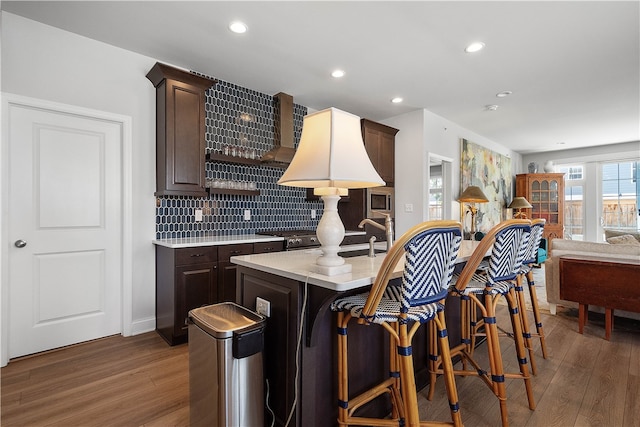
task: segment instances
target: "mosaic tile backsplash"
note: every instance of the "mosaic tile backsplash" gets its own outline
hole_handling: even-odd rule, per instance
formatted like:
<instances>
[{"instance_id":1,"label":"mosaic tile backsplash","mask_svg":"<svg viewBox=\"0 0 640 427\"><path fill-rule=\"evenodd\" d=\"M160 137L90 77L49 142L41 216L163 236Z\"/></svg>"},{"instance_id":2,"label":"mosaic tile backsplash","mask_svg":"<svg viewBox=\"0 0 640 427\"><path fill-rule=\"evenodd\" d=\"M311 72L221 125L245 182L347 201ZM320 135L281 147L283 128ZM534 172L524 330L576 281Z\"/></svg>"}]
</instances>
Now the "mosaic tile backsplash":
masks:
<instances>
[{"instance_id":1,"label":"mosaic tile backsplash","mask_svg":"<svg viewBox=\"0 0 640 427\"><path fill-rule=\"evenodd\" d=\"M306 189L279 186L277 182L285 169L263 165L249 165L206 162L206 176L208 180L218 180L242 182L255 182L260 196L214 194L204 198L181 196L165 196L157 198L156 219L156 239L164 239L218 235L250 234L259 231L278 229L315 229L322 214L322 202L315 201L311 202L305 201ZM274 146L274 121L275 97L219 80L216 84L206 92L206 152L223 152L225 146L249 151L260 157ZM299 143L304 115L308 108L294 103L294 131L295 147ZM203 210L203 220L195 222L195 212L198 208ZM244 210L250 210L251 220L244 220ZM311 219L311 210L317 210L316 219Z\"/></svg>"}]
</instances>

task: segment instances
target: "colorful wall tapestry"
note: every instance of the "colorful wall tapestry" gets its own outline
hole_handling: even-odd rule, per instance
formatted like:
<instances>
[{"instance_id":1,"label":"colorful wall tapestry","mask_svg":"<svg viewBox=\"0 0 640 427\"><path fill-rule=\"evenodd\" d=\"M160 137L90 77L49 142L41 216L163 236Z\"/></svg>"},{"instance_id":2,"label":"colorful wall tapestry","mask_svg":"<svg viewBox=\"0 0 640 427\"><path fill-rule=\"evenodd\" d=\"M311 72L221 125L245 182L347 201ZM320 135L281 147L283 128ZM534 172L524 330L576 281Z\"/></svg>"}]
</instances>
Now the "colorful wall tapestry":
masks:
<instances>
[{"instance_id":1,"label":"colorful wall tapestry","mask_svg":"<svg viewBox=\"0 0 640 427\"><path fill-rule=\"evenodd\" d=\"M470 185L478 186L489 199L489 203L477 203L478 212L476 219L476 229L484 234L500 222L506 219L507 207L510 202L512 193L511 188L512 184L511 159L508 157L461 138L461 184L460 193ZM470 215L465 204L461 209L462 220L467 232L470 228Z\"/></svg>"}]
</instances>

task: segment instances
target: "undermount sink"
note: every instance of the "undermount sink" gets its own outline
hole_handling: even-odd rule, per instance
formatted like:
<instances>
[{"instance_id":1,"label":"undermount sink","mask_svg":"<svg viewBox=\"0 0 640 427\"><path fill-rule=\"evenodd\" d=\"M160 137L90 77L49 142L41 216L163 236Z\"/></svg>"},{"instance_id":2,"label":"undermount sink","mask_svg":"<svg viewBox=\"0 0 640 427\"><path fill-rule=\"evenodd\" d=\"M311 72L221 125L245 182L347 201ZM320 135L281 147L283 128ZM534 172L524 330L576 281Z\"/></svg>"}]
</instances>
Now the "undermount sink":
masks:
<instances>
[{"instance_id":1,"label":"undermount sink","mask_svg":"<svg viewBox=\"0 0 640 427\"><path fill-rule=\"evenodd\" d=\"M338 251L338 255L344 258L347 258L361 256L366 256L370 253L368 249L362 249L360 250L356 250L348 251L350 250L339 252ZM386 251L387 250L378 249L374 249L374 254L385 253Z\"/></svg>"}]
</instances>

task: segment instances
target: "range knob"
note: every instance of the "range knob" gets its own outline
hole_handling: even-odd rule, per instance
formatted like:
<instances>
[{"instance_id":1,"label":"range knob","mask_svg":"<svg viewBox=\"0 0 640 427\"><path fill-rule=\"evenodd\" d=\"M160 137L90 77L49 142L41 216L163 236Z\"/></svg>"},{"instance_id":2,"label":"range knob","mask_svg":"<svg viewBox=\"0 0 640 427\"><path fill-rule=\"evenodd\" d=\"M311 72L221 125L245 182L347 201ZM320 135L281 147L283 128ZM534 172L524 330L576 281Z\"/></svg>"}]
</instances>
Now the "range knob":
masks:
<instances>
[{"instance_id":1,"label":"range knob","mask_svg":"<svg viewBox=\"0 0 640 427\"><path fill-rule=\"evenodd\" d=\"M297 246L301 244L302 240L299 238L291 238L289 239L288 240L288 246L292 247L293 246Z\"/></svg>"}]
</instances>

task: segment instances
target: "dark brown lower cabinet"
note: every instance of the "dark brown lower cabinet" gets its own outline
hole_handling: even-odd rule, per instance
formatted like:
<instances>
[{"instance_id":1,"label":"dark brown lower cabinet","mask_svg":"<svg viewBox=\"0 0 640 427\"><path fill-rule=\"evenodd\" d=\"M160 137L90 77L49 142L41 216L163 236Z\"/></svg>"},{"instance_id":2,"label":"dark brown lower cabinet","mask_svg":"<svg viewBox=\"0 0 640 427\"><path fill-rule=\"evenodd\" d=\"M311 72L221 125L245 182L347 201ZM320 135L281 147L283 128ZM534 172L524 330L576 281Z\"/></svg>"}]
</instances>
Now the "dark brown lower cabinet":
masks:
<instances>
[{"instance_id":1,"label":"dark brown lower cabinet","mask_svg":"<svg viewBox=\"0 0 640 427\"><path fill-rule=\"evenodd\" d=\"M232 256L256 253L283 251L283 242L279 241L185 248L170 248L158 245L156 249L156 328L159 334L171 345L184 343L188 340L186 319L190 310L203 306L226 301L237 302L236 277L236 265L229 262Z\"/></svg>"},{"instance_id":2,"label":"dark brown lower cabinet","mask_svg":"<svg viewBox=\"0 0 640 427\"><path fill-rule=\"evenodd\" d=\"M225 302L227 301L236 302L236 265L230 262L230 258L234 256L252 254L254 245L250 242L245 244L236 244L220 246L218 259L219 269L218 292L217 298L219 302Z\"/></svg>"},{"instance_id":3,"label":"dark brown lower cabinet","mask_svg":"<svg viewBox=\"0 0 640 427\"><path fill-rule=\"evenodd\" d=\"M171 345L187 342L187 322L188 312L192 309L212 304L216 298L218 276L217 255L217 247L205 247L172 249L157 245L156 250L156 328L159 334Z\"/></svg>"}]
</instances>

